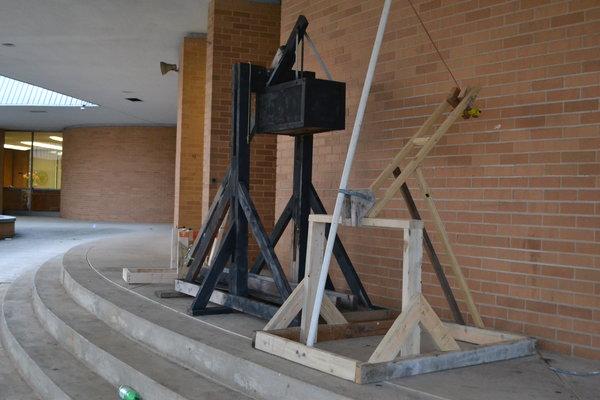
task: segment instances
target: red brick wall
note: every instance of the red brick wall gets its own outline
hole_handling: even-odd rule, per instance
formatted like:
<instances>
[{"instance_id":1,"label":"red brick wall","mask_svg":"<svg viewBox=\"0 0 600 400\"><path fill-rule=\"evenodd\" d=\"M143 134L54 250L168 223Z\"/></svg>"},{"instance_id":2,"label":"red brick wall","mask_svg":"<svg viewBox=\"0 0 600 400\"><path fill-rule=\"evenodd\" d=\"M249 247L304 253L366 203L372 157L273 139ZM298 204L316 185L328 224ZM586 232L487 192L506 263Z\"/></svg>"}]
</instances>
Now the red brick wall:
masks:
<instances>
[{"instance_id":1,"label":"red brick wall","mask_svg":"<svg viewBox=\"0 0 600 400\"><path fill-rule=\"evenodd\" d=\"M600 92L600 5L599 1L487 0L483 1L415 0L416 6L461 85L482 85L479 103L484 111L480 119L458 122L426 160L425 174L475 298L487 326L539 337L544 348L600 360L600 112L597 105ZM366 187L454 85L406 2L394 2L376 73L351 180L351 187ZM309 31L336 79L347 82L347 102L349 113L346 132L318 134L315 143L315 185L331 210L383 1L361 1L283 0L281 37L286 37L299 13L308 16ZM376 303L399 308L401 281L401 235L391 232L343 228L342 235L363 280ZM278 145L277 211L282 209L290 193L292 142L280 137ZM423 287L427 297L445 318L450 316L430 266L425 264ZM387 216L406 216L402 200L397 199L387 207ZM309 55L306 66L322 74L313 58ZM278 252L289 255L289 243L284 238ZM416 197L420 195L413 181L408 181ZM432 227L425 211L426 225Z\"/></svg>"},{"instance_id":2,"label":"red brick wall","mask_svg":"<svg viewBox=\"0 0 600 400\"><path fill-rule=\"evenodd\" d=\"M134 222L173 222L174 192L175 149L176 129L168 127L90 127L67 129L64 133L62 168L61 217L90 220Z\"/></svg>"},{"instance_id":3,"label":"red brick wall","mask_svg":"<svg viewBox=\"0 0 600 400\"><path fill-rule=\"evenodd\" d=\"M231 78L232 64L240 62L247 62L262 66L269 65L279 45L280 17L280 6L245 0L219 0L210 2L208 22L207 55L207 91L206 104L203 210L207 210L229 165L231 133ZM250 190L255 204L265 226L268 230L274 224L276 155L277 137L268 135L256 135L251 143L251 181Z\"/></svg>"}]
</instances>

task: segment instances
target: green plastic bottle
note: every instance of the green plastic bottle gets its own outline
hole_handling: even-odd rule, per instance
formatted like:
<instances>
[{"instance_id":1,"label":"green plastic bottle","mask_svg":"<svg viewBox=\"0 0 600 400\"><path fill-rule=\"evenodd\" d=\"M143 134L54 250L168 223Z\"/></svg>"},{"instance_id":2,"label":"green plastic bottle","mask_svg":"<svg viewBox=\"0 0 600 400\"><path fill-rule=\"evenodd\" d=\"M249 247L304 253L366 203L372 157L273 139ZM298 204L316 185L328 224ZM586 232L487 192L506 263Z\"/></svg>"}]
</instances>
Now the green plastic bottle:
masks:
<instances>
[{"instance_id":1,"label":"green plastic bottle","mask_svg":"<svg viewBox=\"0 0 600 400\"><path fill-rule=\"evenodd\" d=\"M124 400L141 400L141 395L136 391L130 387L123 385L121 385L118 390L119 399Z\"/></svg>"}]
</instances>

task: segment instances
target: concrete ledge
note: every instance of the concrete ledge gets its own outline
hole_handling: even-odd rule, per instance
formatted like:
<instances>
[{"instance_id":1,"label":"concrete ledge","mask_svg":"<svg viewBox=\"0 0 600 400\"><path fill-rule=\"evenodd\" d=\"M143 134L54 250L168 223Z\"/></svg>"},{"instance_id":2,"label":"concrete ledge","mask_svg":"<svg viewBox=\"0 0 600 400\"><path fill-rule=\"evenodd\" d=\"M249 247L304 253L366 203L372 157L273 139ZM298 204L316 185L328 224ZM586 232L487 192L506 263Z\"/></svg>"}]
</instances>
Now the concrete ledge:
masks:
<instances>
[{"instance_id":1,"label":"concrete ledge","mask_svg":"<svg viewBox=\"0 0 600 400\"><path fill-rule=\"evenodd\" d=\"M177 399L188 400L205 397L208 393L214 399L247 399L243 395L204 378L169 361L150 351L146 348L116 332L75 303L67 294L59 281L61 263L50 262L43 265L36 274L34 282L33 299L34 310L45 329L64 347L82 361L89 368L117 387L124 383L137 389L145 400Z\"/></svg>"},{"instance_id":2,"label":"concrete ledge","mask_svg":"<svg viewBox=\"0 0 600 400\"><path fill-rule=\"evenodd\" d=\"M98 400L114 398L116 391L114 387L90 371L57 343L51 336L46 333L35 316L32 307L32 295L33 273L27 273L16 280L8 290L4 299L0 319L0 337L9 356L23 378L29 385L42 399L55 400L77 400L83 398L91 400Z\"/></svg>"},{"instance_id":3,"label":"concrete ledge","mask_svg":"<svg viewBox=\"0 0 600 400\"><path fill-rule=\"evenodd\" d=\"M16 217L0 215L0 240L3 239L13 237L15 234L15 225Z\"/></svg>"},{"instance_id":4,"label":"concrete ledge","mask_svg":"<svg viewBox=\"0 0 600 400\"><path fill-rule=\"evenodd\" d=\"M119 332L144 344L163 356L185 367L255 398L274 400L286 399L295 400L343 400L372 398L375 394L379 400L403 399L433 399L426 394L405 391L396 387L375 387L368 385L359 385L326 375L312 369L296 365L271 355L253 349L249 338L180 313L121 286L100 275L90 267L87 255L90 245L83 245L74 248L66 254L63 260L63 284L67 292L78 304Z\"/></svg>"}]
</instances>

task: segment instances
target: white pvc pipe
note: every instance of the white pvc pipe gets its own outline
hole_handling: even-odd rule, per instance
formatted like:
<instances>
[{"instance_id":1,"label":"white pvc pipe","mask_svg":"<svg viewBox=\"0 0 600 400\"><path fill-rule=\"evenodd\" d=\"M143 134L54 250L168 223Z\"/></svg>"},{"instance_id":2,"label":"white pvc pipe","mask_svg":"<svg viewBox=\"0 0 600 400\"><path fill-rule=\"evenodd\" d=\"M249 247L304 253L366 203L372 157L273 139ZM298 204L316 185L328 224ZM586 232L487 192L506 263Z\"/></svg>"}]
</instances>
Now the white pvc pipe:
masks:
<instances>
[{"instance_id":1,"label":"white pvc pipe","mask_svg":"<svg viewBox=\"0 0 600 400\"><path fill-rule=\"evenodd\" d=\"M311 317L307 339L307 345L312 347L316 340L317 328L325 285L328 272L344 199L345 195L341 192L346 190L353 161L360 134L361 128L378 57L379 52L383 39L392 0L385 0L371 56L366 75L356 116L341 179L334 210L323 261Z\"/></svg>"}]
</instances>

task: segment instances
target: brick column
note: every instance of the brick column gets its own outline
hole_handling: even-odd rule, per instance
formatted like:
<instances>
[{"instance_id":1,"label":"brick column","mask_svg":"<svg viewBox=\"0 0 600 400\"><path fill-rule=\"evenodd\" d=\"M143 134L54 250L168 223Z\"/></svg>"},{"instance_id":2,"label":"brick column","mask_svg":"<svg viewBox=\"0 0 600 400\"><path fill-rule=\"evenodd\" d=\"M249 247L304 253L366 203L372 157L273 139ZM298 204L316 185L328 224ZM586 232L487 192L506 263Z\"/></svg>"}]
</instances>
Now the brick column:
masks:
<instances>
[{"instance_id":1,"label":"brick column","mask_svg":"<svg viewBox=\"0 0 600 400\"><path fill-rule=\"evenodd\" d=\"M207 93L205 131L203 210L206 210L212 201L228 166L230 157L231 101L232 64L239 62L248 62L262 66L269 66L279 45L280 25L280 5L244 0L214 0L210 2L208 21L207 70ZM277 137L273 135L256 135L251 146L251 193L265 228L270 230L274 222L276 158Z\"/></svg>"},{"instance_id":2,"label":"brick column","mask_svg":"<svg viewBox=\"0 0 600 400\"><path fill-rule=\"evenodd\" d=\"M206 37L185 37L181 47L179 66L179 87L176 153L175 184L174 226L178 228L185 227L198 230L202 221L202 206L204 139L206 65Z\"/></svg>"}]
</instances>

